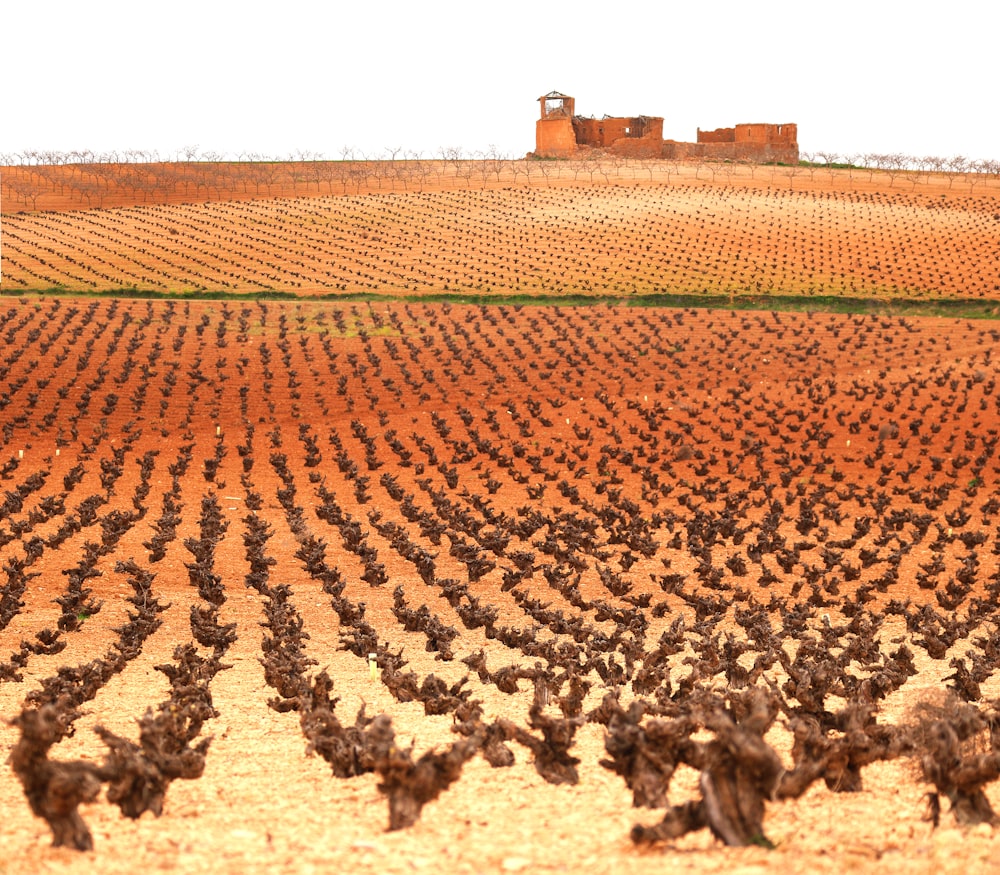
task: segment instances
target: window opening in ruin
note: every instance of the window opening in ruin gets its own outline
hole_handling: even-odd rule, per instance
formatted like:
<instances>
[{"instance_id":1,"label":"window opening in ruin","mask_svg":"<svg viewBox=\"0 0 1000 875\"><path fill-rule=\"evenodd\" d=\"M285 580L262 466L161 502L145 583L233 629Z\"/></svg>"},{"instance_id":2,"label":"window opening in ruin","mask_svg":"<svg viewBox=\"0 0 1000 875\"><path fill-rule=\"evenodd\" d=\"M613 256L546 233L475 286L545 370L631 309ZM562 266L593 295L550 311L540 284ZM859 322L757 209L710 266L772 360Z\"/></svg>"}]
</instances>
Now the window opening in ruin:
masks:
<instances>
[{"instance_id":1,"label":"window opening in ruin","mask_svg":"<svg viewBox=\"0 0 1000 875\"><path fill-rule=\"evenodd\" d=\"M565 102L563 98L545 98L545 116L564 116L566 112Z\"/></svg>"},{"instance_id":2,"label":"window opening in ruin","mask_svg":"<svg viewBox=\"0 0 1000 875\"><path fill-rule=\"evenodd\" d=\"M631 119L630 125L625 128L625 136L631 138L641 138L646 135L647 129L646 119L640 117L640 118Z\"/></svg>"}]
</instances>

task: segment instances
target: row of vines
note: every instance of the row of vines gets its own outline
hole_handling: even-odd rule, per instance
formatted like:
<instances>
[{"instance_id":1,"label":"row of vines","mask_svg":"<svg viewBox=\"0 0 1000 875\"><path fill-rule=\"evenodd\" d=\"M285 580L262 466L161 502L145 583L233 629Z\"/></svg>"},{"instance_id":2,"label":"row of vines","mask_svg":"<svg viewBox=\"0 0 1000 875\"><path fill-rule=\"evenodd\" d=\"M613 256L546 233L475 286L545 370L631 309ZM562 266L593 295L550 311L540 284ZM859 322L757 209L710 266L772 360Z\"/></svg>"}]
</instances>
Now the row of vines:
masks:
<instances>
[{"instance_id":1,"label":"row of vines","mask_svg":"<svg viewBox=\"0 0 1000 875\"><path fill-rule=\"evenodd\" d=\"M876 176L907 190L933 185L972 192L995 185L1000 176L1000 161L962 156L910 156L900 153L836 154L828 151L804 154L801 163L787 165L672 159L637 159L592 149L573 159L545 160L507 156L496 151L468 155L457 149L443 149L434 157L401 152L370 158L345 149L339 161L305 153L283 159L247 154L234 161L217 154L199 155L191 150L171 162L155 154L135 151L103 154L28 151L0 156L0 191L20 209L95 207L174 200L179 196L190 200L330 194L358 194L379 191L422 191L446 188L488 188L504 185L545 187L566 182L667 181L682 176L731 183L739 177L791 188L822 176L845 187L872 183Z\"/></svg>"}]
</instances>

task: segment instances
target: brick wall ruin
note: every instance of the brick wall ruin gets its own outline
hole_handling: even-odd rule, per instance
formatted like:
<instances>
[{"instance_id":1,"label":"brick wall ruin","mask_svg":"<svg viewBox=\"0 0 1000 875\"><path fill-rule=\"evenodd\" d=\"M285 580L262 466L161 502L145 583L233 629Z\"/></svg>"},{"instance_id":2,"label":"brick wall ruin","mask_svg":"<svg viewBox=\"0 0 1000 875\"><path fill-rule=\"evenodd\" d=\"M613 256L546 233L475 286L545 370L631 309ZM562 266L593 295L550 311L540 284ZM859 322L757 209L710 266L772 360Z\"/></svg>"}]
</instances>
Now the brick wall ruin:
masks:
<instances>
[{"instance_id":1,"label":"brick wall ruin","mask_svg":"<svg viewBox=\"0 0 1000 875\"><path fill-rule=\"evenodd\" d=\"M722 160L788 163L797 163L799 159L797 139L797 124L739 124L732 128L722 128L710 131L697 130L697 142L693 144L679 143L665 144L664 157L688 157L712 160ZM677 147L695 147L688 149L681 149ZM688 154L676 154L682 150Z\"/></svg>"},{"instance_id":2,"label":"brick wall ruin","mask_svg":"<svg viewBox=\"0 0 1000 875\"><path fill-rule=\"evenodd\" d=\"M739 124L732 128L722 128L711 131L697 131L697 139L694 143L663 139L663 118L650 116L589 118L575 115L575 99L557 92L551 92L539 99L542 108L541 117L536 123L536 142L535 157L570 157L588 149L599 149L613 154L637 158L655 158L732 161L793 164L798 162L797 124Z\"/></svg>"},{"instance_id":3,"label":"brick wall ruin","mask_svg":"<svg viewBox=\"0 0 1000 875\"><path fill-rule=\"evenodd\" d=\"M632 157L658 157L663 139L663 118L641 116L628 118L622 117L606 117L602 119L590 119L579 117L573 118L573 128L577 145L606 150Z\"/></svg>"}]
</instances>

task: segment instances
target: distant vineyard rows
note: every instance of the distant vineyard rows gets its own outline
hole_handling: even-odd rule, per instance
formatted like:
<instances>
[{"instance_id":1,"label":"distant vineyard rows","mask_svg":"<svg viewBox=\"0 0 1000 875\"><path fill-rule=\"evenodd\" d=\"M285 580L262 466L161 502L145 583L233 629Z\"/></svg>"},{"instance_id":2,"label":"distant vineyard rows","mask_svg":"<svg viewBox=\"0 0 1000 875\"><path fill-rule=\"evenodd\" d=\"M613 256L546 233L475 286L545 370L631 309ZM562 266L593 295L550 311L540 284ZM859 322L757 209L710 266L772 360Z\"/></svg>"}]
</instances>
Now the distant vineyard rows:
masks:
<instances>
[{"instance_id":1,"label":"distant vineyard rows","mask_svg":"<svg viewBox=\"0 0 1000 875\"><path fill-rule=\"evenodd\" d=\"M954 298L991 300L1000 297L1000 201L992 190L976 194L955 191L811 187L802 168L802 187L770 187L747 177L724 184L695 179L691 167L669 181L613 183L567 180L562 185L418 190L387 183L382 193L143 205L110 209L23 213L4 216L3 290L148 291L163 293L279 291L298 295L364 293L412 296L443 294L618 297L678 293L712 296L822 295L915 300ZM559 162L524 162L548 174L568 172ZM777 172L775 168L757 168L757 175Z\"/></svg>"}]
</instances>

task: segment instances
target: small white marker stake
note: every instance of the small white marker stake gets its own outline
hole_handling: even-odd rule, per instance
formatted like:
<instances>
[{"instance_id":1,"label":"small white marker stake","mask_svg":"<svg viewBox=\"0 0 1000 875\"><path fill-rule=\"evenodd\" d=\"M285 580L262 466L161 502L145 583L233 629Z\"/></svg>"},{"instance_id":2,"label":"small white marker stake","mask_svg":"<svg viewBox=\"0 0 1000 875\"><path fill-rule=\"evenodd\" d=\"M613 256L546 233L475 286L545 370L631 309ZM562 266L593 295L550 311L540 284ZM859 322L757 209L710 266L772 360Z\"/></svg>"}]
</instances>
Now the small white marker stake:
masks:
<instances>
[{"instance_id":1,"label":"small white marker stake","mask_svg":"<svg viewBox=\"0 0 1000 875\"><path fill-rule=\"evenodd\" d=\"M220 436L221 434L221 426L217 425L216 428L216 436Z\"/></svg>"},{"instance_id":2,"label":"small white marker stake","mask_svg":"<svg viewBox=\"0 0 1000 875\"><path fill-rule=\"evenodd\" d=\"M19 449L18 452L18 457L19 459L23 459L24 453L23 449Z\"/></svg>"},{"instance_id":3,"label":"small white marker stake","mask_svg":"<svg viewBox=\"0 0 1000 875\"><path fill-rule=\"evenodd\" d=\"M378 677L377 654L375 653L368 653L369 671L370 681L376 681Z\"/></svg>"}]
</instances>

